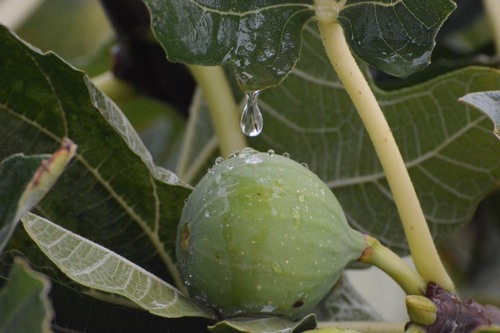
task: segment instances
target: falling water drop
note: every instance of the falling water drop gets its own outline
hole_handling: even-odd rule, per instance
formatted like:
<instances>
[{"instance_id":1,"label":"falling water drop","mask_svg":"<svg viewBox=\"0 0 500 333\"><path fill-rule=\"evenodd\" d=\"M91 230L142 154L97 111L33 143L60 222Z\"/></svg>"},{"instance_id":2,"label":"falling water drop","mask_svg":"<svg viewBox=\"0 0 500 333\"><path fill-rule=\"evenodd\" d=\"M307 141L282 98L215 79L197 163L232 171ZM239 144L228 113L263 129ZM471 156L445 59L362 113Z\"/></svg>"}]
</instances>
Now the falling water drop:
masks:
<instances>
[{"instance_id":1,"label":"falling water drop","mask_svg":"<svg viewBox=\"0 0 500 333\"><path fill-rule=\"evenodd\" d=\"M248 136L254 137L260 134L262 130L263 126L263 118L260 110L258 104L258 98L260 91L252 91L246 93L246 103L242 113L240 125L243 133Z\"/></svg>"}]
</instances>

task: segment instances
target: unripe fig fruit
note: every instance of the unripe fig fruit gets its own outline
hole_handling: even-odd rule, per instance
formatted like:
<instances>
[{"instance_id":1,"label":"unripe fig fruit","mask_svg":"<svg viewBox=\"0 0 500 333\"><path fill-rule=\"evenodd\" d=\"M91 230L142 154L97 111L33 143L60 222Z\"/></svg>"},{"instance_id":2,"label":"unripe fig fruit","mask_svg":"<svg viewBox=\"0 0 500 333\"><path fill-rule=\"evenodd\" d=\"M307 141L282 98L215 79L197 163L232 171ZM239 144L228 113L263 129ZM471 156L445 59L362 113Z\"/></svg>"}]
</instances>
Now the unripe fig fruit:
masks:
<instances>
[{"instance_id":1,"label":"unripe fig fruit","mask_svg":"<svg viewBox=\"0 0 500 333\"><path fill-rule=\"evenodd\" d=\"M313 173L306 167L288 158L272 153L261 153L247 147L238 154L213 166L194 189L184 207L178 229L176 253L180 272L192 297L212 308L223 318L239 315L279 315L294 319L304 314L320 301L330 290L347 264L359 258L367 246L363 235L349 227L341 207L330 189Z\"/></svg>"}]
</instances>

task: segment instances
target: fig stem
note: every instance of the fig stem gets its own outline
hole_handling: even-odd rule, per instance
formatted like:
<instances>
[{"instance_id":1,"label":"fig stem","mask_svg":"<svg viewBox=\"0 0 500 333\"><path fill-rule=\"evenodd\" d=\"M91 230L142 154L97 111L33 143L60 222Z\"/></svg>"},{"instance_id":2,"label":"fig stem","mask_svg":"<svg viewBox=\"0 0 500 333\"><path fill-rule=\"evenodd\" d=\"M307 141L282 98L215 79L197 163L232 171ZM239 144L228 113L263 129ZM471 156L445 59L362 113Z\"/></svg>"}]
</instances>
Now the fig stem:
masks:
<instances>
[{"instance_id":1,"label":"fig stem","mask_svg":"<svg viewBox=\"0 0 500 333\"><path fill-rule=\"evenodd\" d=\"M483 0L483 4L485 9L485 12L492 30L493 34L493 39L496 49L496 54L500 56L500 8L498 0Z\"/></svg>"},{"instance_id":2,"label":"fig stem","mask_svg":"<svg viewBox=\"0 0 500 333\"><path fill-rule=\"evenodd\" d=\"M399 333L404 332L404 323L385 322L371 321L348 321L344 322L340 321L332 321L330 322L319 322L318 327L322 329L332 328L333 329L350 329L361 332L366 333ZM312 330L311 333L318 332L317 330Z\"/></svg>"},{"instance_id":3,"label":"fig stem","mask_svg":"<svg viewBox=\"0 0 500 333\"><path fill-rule=\"evenodd\" d=\"M234 98L228 81L222 66L206 66L190 65L189 68L202 91L208 106L214 128L217 136L221 154L225 157L247 146L247 142L240 128L240 115L238 111L238 106Z\"/></svg>"},{"instance_id":4,"label":"fig stem","mask_svg":"<svg viewBox=\"0 0 500 333\"><path fill-rule=\"evenodd\" d=\"M382 244L375 238L365 234L366 243L369 244L358 261L376 266L391 277L404 291L407 295L420 295L424 293L427 285L426 281L394 252Z\"/></svg>"},{"instance_id":5,"label":"fig stem","mask_svg":"<svg viewBox=\"0 0 500 333\"><path fill-rule=\"evenodd\" d=\"M384 171L402 222L411 253L417 270L426 281L433 281L449 291L454 290L453 282L447 273L437 251L415 190L404 161L389 126L381 109L368 83L353 57L346 40L341 25L337 22L334 14L327 15L318 13L317 18L320 33L329 59L339 78L350 96L371 139ZM325 7L318 6L317 11ZM322 3L326 0L315 0ZM332 3L338 3L333 0Z\"/></svg>"}]
</instances>

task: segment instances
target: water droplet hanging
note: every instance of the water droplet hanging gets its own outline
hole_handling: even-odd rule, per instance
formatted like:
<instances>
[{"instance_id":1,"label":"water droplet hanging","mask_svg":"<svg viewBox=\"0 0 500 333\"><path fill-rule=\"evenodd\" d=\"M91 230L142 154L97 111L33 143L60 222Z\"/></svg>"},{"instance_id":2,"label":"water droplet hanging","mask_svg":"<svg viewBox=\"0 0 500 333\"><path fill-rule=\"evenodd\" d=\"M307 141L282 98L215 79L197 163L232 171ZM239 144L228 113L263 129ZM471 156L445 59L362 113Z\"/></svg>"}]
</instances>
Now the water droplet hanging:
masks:
<instances>
[{"instance_id":1,"label":"water droplet hanging","mask_svg":"<svg viewBox=\"0 0 500 333\"><path fill-rule=\"evenodd\" d=\"M242 114L240 123L242 132L247 136L254 137L260 134L262 130L263 126L263 118L260 109L258 105L258 98L260 91L252 91L246 93L246 103Z\"/></svg>"}]
</instances>

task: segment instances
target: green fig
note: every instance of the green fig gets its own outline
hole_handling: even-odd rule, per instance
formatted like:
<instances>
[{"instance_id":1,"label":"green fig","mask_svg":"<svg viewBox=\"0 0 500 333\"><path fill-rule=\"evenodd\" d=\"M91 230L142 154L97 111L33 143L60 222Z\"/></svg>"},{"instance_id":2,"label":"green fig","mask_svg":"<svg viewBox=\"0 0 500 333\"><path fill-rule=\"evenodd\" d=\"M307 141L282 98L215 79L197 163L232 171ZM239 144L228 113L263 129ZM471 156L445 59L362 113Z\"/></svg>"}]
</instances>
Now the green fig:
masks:
<instances>
[{"instance_id":1,"label":"green fig","mask_svg":"<svg viewBox=\"0 0 500 333\"><path fill-rule=\"evenodd\" d=\"M290 159L272 152L264 153L247 148L223 161L218 160L193 190L184 207L178 228L176 252L179 270L192 297L201 303L215 310L222 319L239 315L277 315L295 319L305 314L329 292L348 263L361 257L367 246L364 235L349 227L342 209L332 192L318 177L305 166Z\"/></svg>"}]
</instances>

